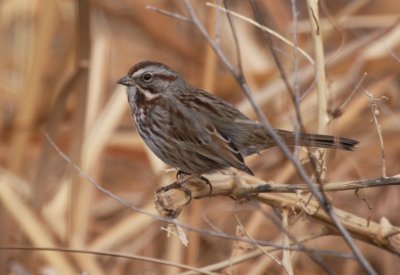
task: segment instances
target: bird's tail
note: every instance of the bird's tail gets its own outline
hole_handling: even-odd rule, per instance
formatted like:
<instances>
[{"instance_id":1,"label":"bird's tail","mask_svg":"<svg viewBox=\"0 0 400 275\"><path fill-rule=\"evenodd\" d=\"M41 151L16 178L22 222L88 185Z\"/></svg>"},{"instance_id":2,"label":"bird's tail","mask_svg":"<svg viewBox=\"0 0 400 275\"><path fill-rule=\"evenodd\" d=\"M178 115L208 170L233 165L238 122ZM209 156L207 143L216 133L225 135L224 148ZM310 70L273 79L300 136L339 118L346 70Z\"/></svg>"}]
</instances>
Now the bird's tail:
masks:
<instances>
[{"instance_id":1,"label":"bird's tail","mask_svg":"<svg viewBox=\"0 0 400 275\"><path fill-rule=\"evenodd\" d=\"M287 131L285 130L275 129L275 131L285 144L289 146L300 146L322 148L329 148L345 150L350 151L355 149L355 147L359 142L355 140L341 137L337 137L328 135L313 134L303 133L298 133L297 135L293 132ZM256 153L268 148L275 146L276 144L264 128L261 127L256 129L253 127L251 132L249 136L241 142L241 153L246 156Z\"/></svg>"},{"instance_id":2,"label":"bird's tail","mask_svg":"<svg viewBox=\"0 0 400 275\"><path fill-rule=\"evenodd\" d=\"M355 149L355 147L359 142L356 140L341 137L337 137L328 135L313 134L303 133L299 133L296 140L296 134L293 132L282 130L276 130L277 134L282 138L285 144L293 146L297 145L298 146L312 147L321 148L331 148L345 150L350 151Z\"/></svg>"}]
</instances>

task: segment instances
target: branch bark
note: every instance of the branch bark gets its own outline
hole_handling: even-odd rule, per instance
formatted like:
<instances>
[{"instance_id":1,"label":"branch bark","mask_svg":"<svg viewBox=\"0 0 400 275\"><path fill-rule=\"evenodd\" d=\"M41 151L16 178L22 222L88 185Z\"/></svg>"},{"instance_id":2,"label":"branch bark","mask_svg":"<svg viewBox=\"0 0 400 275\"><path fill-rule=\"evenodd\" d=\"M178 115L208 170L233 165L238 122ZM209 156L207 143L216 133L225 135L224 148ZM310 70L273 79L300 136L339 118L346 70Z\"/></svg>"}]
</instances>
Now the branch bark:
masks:
<instances>
[{"instance_id":1,"label":"branch bark","mask_svg":"<svg viewBox=\"0 0 400 275\"><path fill-rule=\"evenodd\" d=\"M276 207L284 207L293 209L297 212L302 211L305 213L307 218L325 225L328 227L334 236L339 234L334 223L330 217L325 211L321 211L318 203L314 198L306 204L302 199L301 193L305 192L309 192L308 186L304 184L289 185L272 183L266 183L252 176L253 184L249 184L245 181L251 177L247 175L241 178L225 176L224 178L220 177L212 182L212 190L201 180L195 178L187 181L184 186L191 192L192 199L199 199L212 196L227 196L239 201L244 201L253 199L261 203ZM369 220L343 210L333 208L344 227L348 230L352 237L378 247L400 256L400 228L383 223L372 222L367 226ZM159 192L156 196L156 207L160 214L164 216L176 218L183 209L190 201L187 193L180 189L171 189L171 190ZM379 178L355 181L326 183L324 186L324 191L333 191L356 190L360 188L365 188L400 184L400 174L393 177Z\"/></svg>"}]
</instances>

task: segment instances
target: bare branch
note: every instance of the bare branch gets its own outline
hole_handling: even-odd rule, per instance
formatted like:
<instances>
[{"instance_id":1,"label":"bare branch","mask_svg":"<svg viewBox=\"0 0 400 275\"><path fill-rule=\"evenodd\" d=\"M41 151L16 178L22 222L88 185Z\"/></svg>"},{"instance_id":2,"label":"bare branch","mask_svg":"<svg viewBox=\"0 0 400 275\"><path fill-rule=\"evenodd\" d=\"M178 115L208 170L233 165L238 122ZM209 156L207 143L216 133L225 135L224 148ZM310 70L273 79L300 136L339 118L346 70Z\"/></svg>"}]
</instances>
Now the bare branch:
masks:
<instances>
[{"instance_id":1,"label":"bare branch","mask_svg":"<svg viewBox=\"0 0 400 275\"><path fill-rule=\"evenodd\" d=\"M201 268L201 270L212 271L220 270L226 267L238 264L260 256L260 255L264 253L262 250L257 249L236 257L232 259L230 259L207 266ZM318 238L324 236L326 236L326 229L324 232L318 233L318 234L305 237L298 241L300 243L304 243ZM276 248L264 247L264 251L265 250L270 253L278 250ZM351 257L343 255L339 255L335 252L334 254L337 256L349 259L351 259ZM186 272L181 274L182 275L193 275L197 273L192 272Z\"/></svg>"},{"instance_id":2,"label":"bare branch","mask_svg":"<svg viewBox=\"0 0 400 275\"><path fill-rule=\"evenodd\" d=\"M297 122L301 131L305 131L300 112L300 107L294 91L290 83L289 84L289 79L284 69L282 64L277 55L270 32L267 32L264 28L260 28L267 44L274 60L275 64L279 71L282 79L288 92L293 105L295 110ZM251 1L253 12L258 22L265 26L264 17L260 13L260 9L257 4L255 0ZM302 51L299 47L298 50L300 52Z\"/></svg>"},{"instance_id":3,"label":"bare branch","mask_svg":"<svg viewBox=\"0 0 400 275\"><path fill-rule=\"evenodd\" d=\"M381 161L382 177L387 177L386 170L385 154L384 147L384 143L383 139L381 126L378 121L377 117L380 113L378 108L377 103L384 100L387 100L388 98L384 96L380 98L376 98L370 93L366 91L365 94L367 96L374 124L375 124L379 139L379 141L381 149Z\"/></svg>"},{"instance_id":4,"label":"bare branch","mask_svg":"<svg viewBox=\"0 0 400 275\"><path fill-rule=\"evenodd\" d=\"M224 196L228 196L236 200L244 200L255 199L262 203L275 207L291 207L295 210L300 211L306 210L305 213L308 218L326 225L331 229L333 233L337 234L338 230L335 224L339 223L343 225L353 237L384 249L400 256L400 228L394 226L388 227L372 221L367 228L367 220L363 218L342 210L334 208L332 209L336 214L337 220L332 220L331 216L322 211L319 211L320 205L315 199L311 199L307 205L300 203L298 194L276 194L268 193L267 190L282 191L286 188L287 191L292 193L303 192L307 189L307 185L298 185L292 189L288 186L281 185L274 187L270 184L260 185L253 187L251 186L255 184L247 184L237 177L231 180L219 181L213 181L212 194L209 189L201 180L192 179L186 183L185 187L191 191L192 197L194 199L220 195ZM185 206L188 199L184 191L177 189L172 189L165 192L161 192L157 194L157 203L158 207L163 208L169 211L180 212ZM394 177L374 179L355 182L327 184L327 189L343 190L358 189L360 185L370 186L382 186L381 182L400 185L400 174ZM265 192L257 194L254 190L261 190ZM296 190L297 186L302 188Z\"/></svg>"},{"instance_id":5,"label":"bare branch","mask_svg":"<svg viewBox=\"0 0 400 275\"><path fill-rule=\"evenodd\" d=\"M173 18L179 20L189 23L192 23L192 20L180 14L167 11L150 5L147 5L144 7L150 10Z\"/></svg>"},{"instance_id":6,"label":"bare branch","mask_svg":"<svg viewBox=\"0 0 400 275\"><path fill-rule=\"evenodd\" d=\"M160 259L156 258L139 255L125 253L121 253L109 251L98 251L83 249L78 249L62 247L41 247L19 246L0 246L0 250L8 250L31 251L49 251L57 253L73 253L91 255L103 256L121 258L133 260L138 260L170 266L177 267L194 272L197 272L197 274L201 274L218 275L218 274L213 272L200 269L192 266Z\"/></svg>"},{"instance_id":7,"label":"bare branch","mask_svg":"<svg viewBox=\"0 0 400 275\"><path fill-rule=\"evenodd\" d=\"M294 47L294 44L289 40L273 30L257 22L252 19L230 10L228 10L220 6L207 2L206 5L210 7L212 7L225 12L232 15L237 18L254 26L255 26L260 29L264 32L268 33L274 36L283 42L291 47ZM314 64L314 61L308 53L304 50L300 48L298 48L299 52L312 64Z\"/></svg>"}]
</instances>

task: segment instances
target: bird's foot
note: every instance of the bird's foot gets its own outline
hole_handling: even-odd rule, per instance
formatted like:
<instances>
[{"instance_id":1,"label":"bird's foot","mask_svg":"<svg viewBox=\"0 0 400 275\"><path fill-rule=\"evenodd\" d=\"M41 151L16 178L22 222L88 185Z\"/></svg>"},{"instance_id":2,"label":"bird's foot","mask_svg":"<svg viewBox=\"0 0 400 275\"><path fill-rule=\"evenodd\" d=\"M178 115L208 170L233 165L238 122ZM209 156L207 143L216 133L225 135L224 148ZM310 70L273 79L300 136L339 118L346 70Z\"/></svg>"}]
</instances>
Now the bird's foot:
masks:
<instances>
[{"instance_id":1,"label":"bird's foot","mask_svg":"<svg viewBox=\"0 0 400 275\"><path fill-rule=\"evenodd\" d=\"M186 173L180 170L179 169L176 175L176 181L166 186L161 187L156 190L156 193L165 192L173 189L177 189L181 190L185 193L188 198L188 201L184 204L186 205L190 203L192 199L192 193L190 189L184 186L184 182L185 183L192 179L196 177L202 180L209 188L209 193L211 194L213 189L212 185L208 179L202 176L192 175Z\"/></svg>"},{"instance_id":2,"label":"bird's foot","mask_svg":"<svg viewBox=\"0 0 400 275\"><path fill-rule=\"evenodd\" d=\"M182 184L193 177L195 176L193 175L191 175L184 172L180 170L179 169L176 175L176 178L178 182L182 181ZM208 185L209 189L209 194L211 194L213 189L213 188L209 180L206 178L200 175L196 177L200 179L207 185ZM191 176L189 177L185 179L185 176Z\"/></svg>"},{"instance_id":3,"label":"bird's foot","mask_svg":"<svg viewBox=\"0 0 400 275\"><path fill-rule=\"evenodd\" d=\"M161 187L156 190L156 194L157 194L161 192L165 192L174 189L178 189L183 191L188 198L187 203L186 201L185 205L189 204L192 200L192 193L190 189L182 185L191 178L190 175L183 172L180 170L179 169L176 175L176 181L166 186ZM185 176L187 176L189 175L189 177L185 178Z\"/></svg>"},{"instance_id":4,"label":"bird's foot","mask_svg":"<svg viewBox=\"0 0 400 275\"><path fill-rule=\"evenodd\" d=\"M192 199L192 193L189 188L188 188L184 186L183 185L184 182L178 181L176 181L166 186L161 187L156 190L156 194L160 193L161 192L165 192L173 189L177 189L181 190L185 193L188 198L188 201L184 204L186 205L190 203Z\"/></svg>"},{"instance_id":5,"label":"bird's foot","mask_svg":"<svg viewBox=\"0 0 400 275\"><path fill-rule=\"evenodd\" d=\"M208 185L209 189L209 194L211 194L213 190L213 188L209 180L206 178L202 176L199 177L199 178L204 181L205 184Z\"/></svg>"}]
</instances>

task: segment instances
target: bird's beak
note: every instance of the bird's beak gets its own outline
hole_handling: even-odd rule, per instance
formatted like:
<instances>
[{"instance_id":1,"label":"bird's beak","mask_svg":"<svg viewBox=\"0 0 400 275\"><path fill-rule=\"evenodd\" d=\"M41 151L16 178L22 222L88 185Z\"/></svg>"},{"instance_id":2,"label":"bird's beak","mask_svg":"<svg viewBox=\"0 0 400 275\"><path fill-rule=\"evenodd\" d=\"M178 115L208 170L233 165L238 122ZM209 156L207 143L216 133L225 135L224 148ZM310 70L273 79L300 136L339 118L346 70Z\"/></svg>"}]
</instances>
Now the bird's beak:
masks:
<instances>
[{"instance_id":1,"label":"bird's beak","mask_svg":"<svg viewBox=\"0 0 400 275\"><path fill-rule=\"evenodd\" d=\"M133 79L129 76L128 75L118 80L117 83L123 85L128 86L132 86L133 84Z\"/></svg>"}]
</instances>

